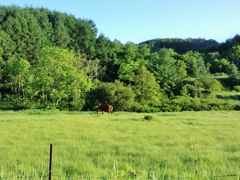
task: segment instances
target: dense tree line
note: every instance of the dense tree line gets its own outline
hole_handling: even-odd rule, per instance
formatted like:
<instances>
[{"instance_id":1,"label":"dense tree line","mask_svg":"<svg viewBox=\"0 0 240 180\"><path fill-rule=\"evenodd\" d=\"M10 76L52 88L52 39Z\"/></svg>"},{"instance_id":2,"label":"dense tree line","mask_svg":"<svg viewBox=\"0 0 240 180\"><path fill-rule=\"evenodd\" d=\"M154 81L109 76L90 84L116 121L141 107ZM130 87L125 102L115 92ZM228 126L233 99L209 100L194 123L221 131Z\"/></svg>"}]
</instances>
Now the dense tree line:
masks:
<instances>
[{"instance_id":1,"label":"dense tree line","mask_svg":"<svg viewBox=\"0 0 240 180\"><path fill-rule=\"evenodd\" d=\"M103 34L98 35L96 26L92 20L77 18L68 14L41 8L9 6L0 6L0 109L42 108L57 108L63 110L94 110L100 103L111 103L118 110L146 112L165 111L234 109L239 108L238 104L227 101L221 96L217 96L216 92L233 90L240 91L240 44L237 35L232 39L220 44L213 40L193 39L165 39L158 42L156 40L138 44L130 42L123 44L117 40L112 41Z\"/></svg>"},{"instance_id":2,"label":"dense tree line","mask_svg":"<svg viewBox=\"0 0 240 180\"><path fill-rule=\"evenodd\" d=\"M139 44L148 44L151 50L151 52L155 52L159 50L161 48L169 48L173 49L178 53L182 54L192 50L192 51L196 51L215 50L220 44L216 41L212 39L208 40L207 40L200 38L196 39L192 38L183 39L179 38L165 38L163 39L154 39L142 42L142 43Z\"/></svg>"}]
</instances>

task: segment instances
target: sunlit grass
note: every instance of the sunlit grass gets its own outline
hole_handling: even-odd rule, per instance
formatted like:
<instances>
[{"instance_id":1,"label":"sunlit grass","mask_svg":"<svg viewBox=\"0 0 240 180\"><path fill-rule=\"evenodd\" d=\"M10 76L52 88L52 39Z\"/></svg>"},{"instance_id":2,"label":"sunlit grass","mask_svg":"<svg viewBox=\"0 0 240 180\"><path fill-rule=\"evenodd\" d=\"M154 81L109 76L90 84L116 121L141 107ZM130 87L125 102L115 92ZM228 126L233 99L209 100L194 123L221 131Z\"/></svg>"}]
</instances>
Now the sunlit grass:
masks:
<instances>
[{"instance_id":1,"label":"sunlit grass","mask_svg":"<svg viewBox=\"0 0 240 180\"><path fill-rule=\"evenodd\" d=\"M239 175L240 163L240 124L239 111L224 111L165 113L156 113L152 114L142 113L138 113L116 112L112 114L98 114L94 112L66 112L50 111L31 110L18 112L8 111L4 111L0 112L0 179L10 178L11 179L27 178L32 179L45 179L48 175L49 153L49 145L53 143L53 175L54 179L65 179L69 178L86 179L157 179L200 179L207 178L212 179L232 175ZM152 120L147 120L145 116L152 116Z\"/></svg>"}]
</instances>

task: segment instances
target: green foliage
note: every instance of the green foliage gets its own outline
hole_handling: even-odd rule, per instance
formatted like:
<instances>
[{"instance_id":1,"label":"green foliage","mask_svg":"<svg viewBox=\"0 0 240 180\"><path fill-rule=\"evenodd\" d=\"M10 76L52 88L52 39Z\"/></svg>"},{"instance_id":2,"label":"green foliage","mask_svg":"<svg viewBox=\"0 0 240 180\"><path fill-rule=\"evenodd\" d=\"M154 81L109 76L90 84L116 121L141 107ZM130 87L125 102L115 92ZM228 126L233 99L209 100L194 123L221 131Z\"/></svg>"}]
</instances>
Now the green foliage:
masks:
<instances>
[{"instance_id":1,"label":"green foliage","mask_svg":"<svg viewBox=\"0 0 240 180\"><path fill-rule=\"evenodd\" d=\"M3 30L0 30L0 69L3 65L3 60L6 60L10 58L13 54L15 48L15 44L13 40L11 38L9 34L4 32Z\"/></svg>"},{"instance_id":2,"label":"green foliage","mask_svg":"<svg viewBox=\"0 0 240 180\"><path fill-rule=\"evenodd\" d=\"M238 92L234 92L235 91L231 92L227 92L223 93L225 92L221 93L216 93L216 97L220 99L232 102L239 103L240 103L239 100L240 102L240 96Z\"/></svg>"},{"instance_id":3,"label":"green foliage","mask_svg":"<svg viewBox=\"0 0 240 180\"><path fill-rule=\"evenodd\" d=\"M118 72L119 75L118 78L123 81L126 82L131 85L135 80L137 72L138 72L139 68L147 64L145 57L149 55L149 49L145 46L140 47L142 48L138 48L138 46L132 43L128 43L123 47L123 51L121 54L119 58L120 60L120 66Z\"/></svg>"},{"instance_id":4,"label":"green foliage","mask_svg":"<svg viewBox=\"0 0 240 180\"><path fill-rule=\"evenodd\" d=\"M207 66L204 61L203 56L204 55L198 52L189 51L181 56L181 58L186 64L187 75L195 78L200 76L201 75L208 74L209 72L209 70Z\"/></svg>"},{"instance_id":5,"label":"green foliage","mask_svg":"<svg viewBox=\"0 0 240 180\"><path fill-rule=\"evenodd\" d=\"M168 95L169 96L171 96L172 92L172 88L175 87L181 78L178 77L184 77L185 71L179 71L180 69L178 65L180 65L174 58L175 55L176 57L176 53L171 49L167 49L163 48L164 49L160 49L158 53L153 53L148 68L154 75L161 88L162 92Z\"/></svg>"},{"instance_id":6,"label":"green foliage","mask_svg":"<svg viewBox=\"0 0 240 180\"><path fill-rule=\"evenodd\" d=\"M160 88L153 74L149 72L145 66L141 66L138 71L135 79L133 88L136 95L136 99L140 104L145 105L153 106L158 106L160 102L161 93L160 92Z\"/></svg>"},{"instance_id":7,"label":"green foliage","mask_svg":"<svg viewBox=\"0 0 240 180\"><path fill-rule=\"evenodd\" d=\"M94 57L100 60L100 66L101 66L100 70L99 74L100 73L99 79L100 81L109 82L113 82L118 79L119 74L118 73L120 65L120 61L121 55L123 52L123 46L119 41L115 40L112 43L109 39L102 35L101 35L97 38L95 46L95 50L96 49Z\"/></svg>"},{"instance_id":8,"label":"green foliage","mask_svg":"<svg viewBox=\"0 0 240 180\"><path fill-rule=\"evenodd\" d=\"M228 58L230 62L235 64L238 69L240 69L240 45L234 45L234 46L230 48L230 49L226 51L226 55L224 55Z\"/></svg>"},{"instance_id":9,"label":"green foliage","mask_svg":"<svg viewBox=\"0 0 240 180\"><path fill-rule=\"evenodd\" d=\"M44 42L46 42L45 37L43 34L43 31L40 26L33 14L27 9L24 11L18 8L16 8L11 12L11 16L5 16L6 20L4 21L2 25L2 29L11 37L11 39L14 43L14 53L18 53L21 57L27 59L27 60L32 62L33 60L37 58L37 51L43 47L44 46Z\"/></svg>"},{"instance_id":10,"label":"green foliage","mask_svg":"<svg viewBox=\"0 0 240 180\"><path fill-rule=\"evenodd\" d=\"M240 85L239 65L240 49L238 34L232 39L220 45L215 40L195 39L180 39L174 38L150 40L143 43L137 44L130 42L123 44L117 40L112 41L103 34L98 35L97 28L92 20L78 18L68 14L41 8L10 6L0 6L0 103L2 109L18 109L41 108L68 110L92 110L101 103L111 102L117 110L122 110L142 112L171 111L179 111L179 108L166 104L166 109L163 104L176 98L176 96L200 98L204 99L208 96L225 88L224 90L231 90ZM219 74L227 74L229 77L212 77L209 73Z\"/></svg>"},{"instance_id":11,"label":"green foliage","mask_svg":"<svg viewBox=\"0 0 240 180\"><path fill-rule=\"evenodd\" d=\"M10 92L9 94L12 98L12 105L18 108L24 104L27 106L27 98L31 97L31 82L30 65L28 61L24 59L20 59L19 61L16 56L12 56L6 63L6 67L3 69L2 73L3 77L7 80L3 84L2 82L2 87L9 90Z\"/></svg>"},{"instance_id":12,"label":"green foliage","mask_svg":"<svg viewBox=\"0 0 240 180\"><path fill-rule=\"evenodd\" d=\"M204 97L214 92L221 91L223 88L221 84L218 80L212 78L211 76L207 75L203 75L198 78L193 80L189 80L185 82L185 83L182 87L181 94L182 96L199 97L199 98Z\"/></svg>"},{"instance_id":13,"label":"green foliage","mask_svg":"<svg viewBox=\"0 0 240 180\"><path fill-rule=\"evenodd\" d=\"M121 63L120 67L119 68L118 75L119 73L119 79L122 80L123 80L129 83L130 84L135 81L136 76L136 72L139 67L140 66L138 62L130 61L132 62L125 63Z\"/></svg>"},{"instance_id":14,"label":"green foliage","mask_svg":"<svg viewBox=\"0 0 240 180\"><path fill-rule=\"evenodd\" d=\"M133 104L134 104L134 99L135 95L131 87L129 86L124 86L120 81L116 81L113 83L103 83L99 84L96 88L90 90L90 91L87 96L86 101L86 105L85 109L95 110L100 104L106 104L108 103L114 106L114 110L129 110L131 109Z\"/></svg>"},{"instance_id":15,"label":"green foliage","mask_svg":"<svg viewBox=\"0 0 240 180\"><path fill-rule=\"evenodd\" d=\"M238 92L240 92L240 85L236 85L238 86L234 86L234 90Z\"/></svg>"},{"instance_id":16,"label":"green foliage","mask_svg":"<svg viewBox=\"0 0 240 180\"><path fill-rule=\"evenodd\" d=\"M75 52L79 52L84 53L88 55L92 53L94 49L94 45L96 36L96 29L95 24L91 21L87 20L77 19L69 15L57 12L56 11L52 12L46 9L40 8L30 8L28 7L22 8L15 6L10 7L1 7L2 14L0 19L1 21L1 29L11 37L11 39L14 43L14 53L20 53L22 57L26 59L31 62L37 58L38 58L37 54L40 49L45 46L56 46L62 48L67 48L75 50Z\"/></svg>"},{"instance_id":17,"label":"green foliage","mask_svg":"<svg viewBox=\"0 0 240 180\"><path fill-rule=\"evenodd\" d=\"M235 64L231 64L231 66L230 64L227 70L227 74L229 75L229 78L236 79L238 78L239 74L239 72L237 66Z\"/></svg>"},{"instance_id":18,"label":"green foliage","mask_svg":"<svg viewBox=\"0 0 240 180\"><path fill-rule=\"evenodd\" d=\"M224 81L224 82L227 86L228 88L232 89L235 87L233 86L240 85L240 72L235 64L230 64L227 70L228 77L229 78Z\"/></svg>"},{"instance_id":19,"label":"green foliage","mask_svg":"<svg viewBox=\"0 0 240 180\"><path fill-rule=\"evenodd\" d=\"M145 115L144 118L145 120L149 120L149 121L153 119L153 116L149 115Z\"/></svg>"},{"instance_id":20,"label":"green foliage","mask_svg":"<svg viewBox=\"0 0 240 180\"><path fill-rule=\"evenodd\" d=\"M222 59L218 60L220 59L215 59L211 62L210 62L211 64L210 69L211 73L221 73L219 72L223 73L227 73L228 69L228 68L230 65L230 63L227 59L223 58Z\"/></svg>"},{"instance_id":21,"label":"green foliage","mask_svg":"<svg viewBox=\"0 0 240 180\"><path fill-rule=\"evenodd\" d=\"M84 98L86 93L90 87L88 83L87 77L84 73L82 69L77 69L82 66L81 61L77 61L73 53L65 49L55 48L51 47L47 47L42 49L39 55L40 57L35 66L34 73L35 76L34 87L42 102L45 106L52 105L59 108L75 108L77 104L79 109L80 109L84 106L84 101L79 101L81 97ZM75 101L78 101L78 103L76 104Z\"/></svg>"},{"instance_id":22,"label":"green foliage","mask_svg":"<svg viewBox=\"0 0 240 180\"><path fill-rule=\"evenodd\" d=\"M158 38L160 39L155 39L142 42L141 44L148 44L151 50L151 52L156 52L160 50L158 49L165 48L170 48L174 50L176 52L182 54L186 53L188 51L201 51L205 49L215 48L219 46L219 44L217 41L213 40L207 40L199 38L198 39L190 38L185 39L175 38L168 38L162 39Z\"/></svg>"},{"instance_id":23,"label":"green foliage","mask_svg":"<svg viewBox=\"0 0 240 180\"><path fill-rule=\"evenodd\" d=\"M220 99L212 97L206 98L201 98L183 97L179 96L174 99L166 101L163 101L161 107L160 105L161 111L167 112L171 112L190 111L199 111L224 110L229 110L234 109L238 107L238 104L237 104L233 102L227 101Z\"/></svg>"}]
</instances>

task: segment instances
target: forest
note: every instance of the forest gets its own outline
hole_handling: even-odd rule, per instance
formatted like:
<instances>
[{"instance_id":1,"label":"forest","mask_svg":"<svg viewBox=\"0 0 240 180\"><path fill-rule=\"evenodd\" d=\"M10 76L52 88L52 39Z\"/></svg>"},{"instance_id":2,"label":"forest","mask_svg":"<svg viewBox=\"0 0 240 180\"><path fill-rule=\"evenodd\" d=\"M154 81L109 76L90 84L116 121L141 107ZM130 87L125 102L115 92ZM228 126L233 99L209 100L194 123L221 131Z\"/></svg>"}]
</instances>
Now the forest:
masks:
<instances>
[{"instance_id":1,"label":"forest","mask_svg":"<svg viewBox=\"0 0 240 180\"><path fill-rule=\"evenodd\" d=\"M71 111L95 111L98 105L108 103L114 105L114 111L159 112L215 110L240 110L240 38L238 34L222 43L216 41L197 38L182 39L178 38L158 38L137 44L130 42L124 44L116 39L112 41L104 34L98 34L98 30L93 20L78 18L72 15L55 11L51 11L45 8L39 8L11 6L0 6L0 110L38 109L55 109Z\"/></svg>"}]
</instances>

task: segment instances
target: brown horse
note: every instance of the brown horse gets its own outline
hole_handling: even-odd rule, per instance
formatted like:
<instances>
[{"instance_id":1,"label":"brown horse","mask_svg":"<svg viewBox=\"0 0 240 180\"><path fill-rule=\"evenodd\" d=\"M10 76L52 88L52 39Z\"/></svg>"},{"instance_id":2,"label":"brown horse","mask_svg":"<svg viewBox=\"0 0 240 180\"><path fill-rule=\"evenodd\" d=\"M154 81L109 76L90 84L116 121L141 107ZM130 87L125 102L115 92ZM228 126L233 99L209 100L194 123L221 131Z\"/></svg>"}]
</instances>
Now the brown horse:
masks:
<instances>
[{"instance_id":1,"label":"brown horse","mask_svg":"<svg viewBox=\"0 0 240 180\"><path fill-rule=\"evenodd\" d=\"M102 112L103 115L105 110L107 112L109 113L107 114L112 113L113 109L113 106L109 104L103 105L103 104L101 105L97 108L97 112L103 111Z\"/></svg>"}]
</instances>

